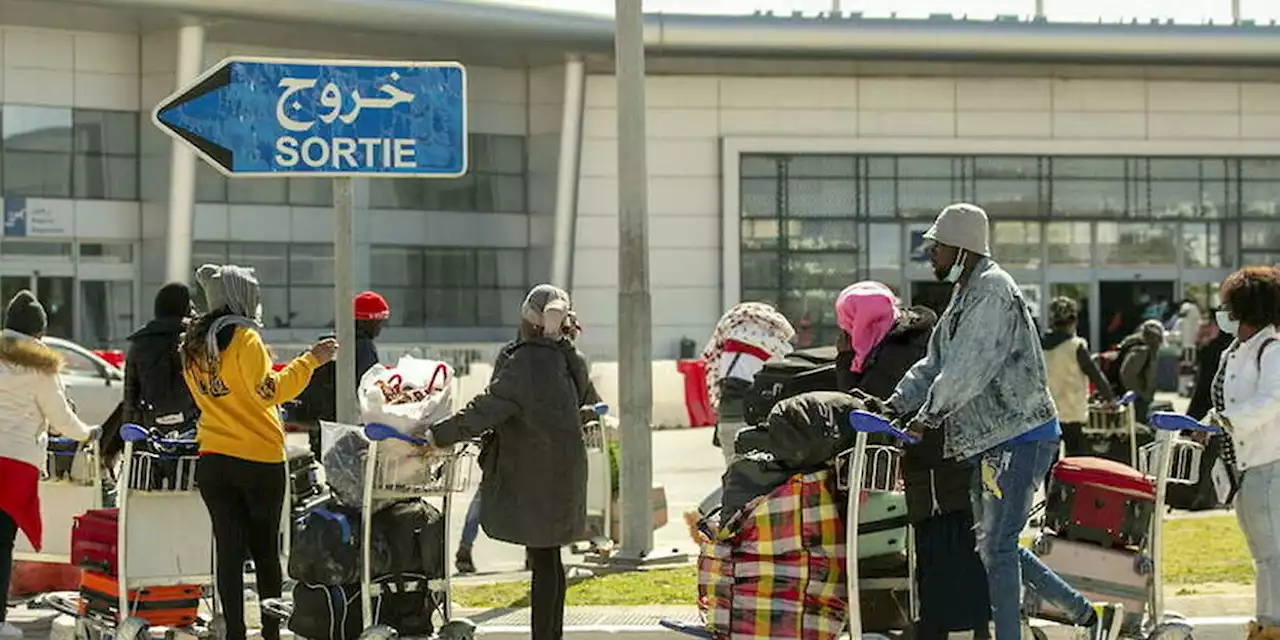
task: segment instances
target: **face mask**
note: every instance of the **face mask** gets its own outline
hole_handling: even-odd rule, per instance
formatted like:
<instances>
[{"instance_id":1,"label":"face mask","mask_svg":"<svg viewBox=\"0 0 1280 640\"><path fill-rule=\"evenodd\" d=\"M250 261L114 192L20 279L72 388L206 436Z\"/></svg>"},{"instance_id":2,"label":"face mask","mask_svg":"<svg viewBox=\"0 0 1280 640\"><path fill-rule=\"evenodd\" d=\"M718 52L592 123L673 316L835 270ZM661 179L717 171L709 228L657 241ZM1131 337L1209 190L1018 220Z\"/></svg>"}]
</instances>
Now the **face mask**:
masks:
<instances>
[{"instance_id":1,"label":"face mask","mask_svg":"<svg viewBox=\"0 0 1280 640\"><path fill-rule=\"evenodd\" d=\"M963 265L966 255L966 250L959 250L953 264L947 272L935 271L935 277L941 282L954 284L958 281L963 272Z\"/></svg>"},{"instance_id":2,"label":"face mask","mask_svg":"<svg viewBox=\"0 0 1280 640\"><path fill-rule=\"evenodd\" d=\"M1239 322L1231 318L1229 311L1217 311L1215 315L1216 322L1220 330L1226 333L1233 335L1237 333L1239 326Z\"/></svg>"}]
</instances>

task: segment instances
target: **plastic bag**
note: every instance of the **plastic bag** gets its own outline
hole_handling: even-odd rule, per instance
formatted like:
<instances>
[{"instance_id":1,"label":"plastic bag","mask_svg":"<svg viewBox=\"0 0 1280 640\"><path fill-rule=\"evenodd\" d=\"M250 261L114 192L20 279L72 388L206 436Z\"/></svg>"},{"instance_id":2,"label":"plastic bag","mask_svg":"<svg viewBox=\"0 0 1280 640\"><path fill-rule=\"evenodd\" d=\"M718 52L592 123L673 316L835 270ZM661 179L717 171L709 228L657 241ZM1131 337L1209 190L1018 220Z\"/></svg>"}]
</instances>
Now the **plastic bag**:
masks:
<instances>
[{"instance_id":1,"label":"plastic bag","mask_svg":"<svg viewBox=\"0 0 1280 640\"><path fill-rule=\"evenodd\" d=\"M451 411L454 369L445 362L421 359L406 355L401 357L395 368L375 364L362 378L359 385L359 400L362 422L367 423L376 422L391 426L405 433L420 436L429 426L447 418Z\"/></svg>"}]
</instances>

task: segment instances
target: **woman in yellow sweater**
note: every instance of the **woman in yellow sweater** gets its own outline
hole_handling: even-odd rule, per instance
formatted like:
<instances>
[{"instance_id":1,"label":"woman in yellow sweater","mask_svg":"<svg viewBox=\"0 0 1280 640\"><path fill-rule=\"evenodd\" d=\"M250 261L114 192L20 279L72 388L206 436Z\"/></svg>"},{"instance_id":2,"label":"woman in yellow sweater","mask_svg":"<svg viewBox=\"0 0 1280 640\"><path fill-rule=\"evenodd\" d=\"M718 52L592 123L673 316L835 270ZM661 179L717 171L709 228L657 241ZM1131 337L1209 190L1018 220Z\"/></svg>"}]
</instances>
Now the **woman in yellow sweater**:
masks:
<instances>
[{"instance_id":1,"label":"woman in yellow sweater","mask_svg":"<svg viewBox=\"0 0 1280 640\"><path fill-rule=\"evenodd\" d=\"M245 640L243 566L247 556L255 561L258 594L263 599L281 596L282 573L279 561L279 537L286 478L285 434L276 406L295 398L306 387L314 370L334 357L338 346L334 339L322 340L279 372L273 372L271 355L259 333L261 311L259 285L251 269L234 266L205 265L196 272L197 281L209 311L195 320L184 335L180 346L184 378L201 413L198 425L200 459L197 470L199 489L210 515L216 547L216 581L226 620L226 640ZM279 640L278 622L263 619L263 640Z\"/></svg>"}]
</instances>

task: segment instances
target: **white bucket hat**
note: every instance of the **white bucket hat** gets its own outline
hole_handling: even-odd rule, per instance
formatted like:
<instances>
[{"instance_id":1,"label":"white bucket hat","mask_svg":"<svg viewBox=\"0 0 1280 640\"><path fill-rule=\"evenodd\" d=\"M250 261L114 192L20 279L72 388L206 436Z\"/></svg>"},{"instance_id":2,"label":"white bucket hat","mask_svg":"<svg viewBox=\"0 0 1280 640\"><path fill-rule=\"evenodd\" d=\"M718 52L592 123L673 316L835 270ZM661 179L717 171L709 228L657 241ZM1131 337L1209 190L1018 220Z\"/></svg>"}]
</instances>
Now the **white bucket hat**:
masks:
<instances>
[{"instance_id":1,"label":"white bucket hat","mask_svg":"<svg viewBox=\"0 0 1280 640\"><path fill-rule=\"evenodd\" d=\"M982 208L968 203L956 203L943 209L933 224L924 234L924 238L935 243L956 247L986 257L990 257L988 216Z\"/></svg>"}]
</instances>

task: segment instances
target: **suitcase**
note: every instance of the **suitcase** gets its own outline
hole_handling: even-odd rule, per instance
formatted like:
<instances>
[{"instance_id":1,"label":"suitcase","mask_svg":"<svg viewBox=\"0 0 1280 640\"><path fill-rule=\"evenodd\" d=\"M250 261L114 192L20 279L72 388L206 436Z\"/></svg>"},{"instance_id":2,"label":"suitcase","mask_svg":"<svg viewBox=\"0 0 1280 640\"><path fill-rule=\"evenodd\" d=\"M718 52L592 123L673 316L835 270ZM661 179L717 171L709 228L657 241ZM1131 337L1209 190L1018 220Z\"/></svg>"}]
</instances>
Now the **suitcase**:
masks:
<instances>
[{"instance_id":1,"label":"suitcase","mask_svg":"<svg viewBox=\"0 0 1280 640\"><path fill-rule=\"evenodd\" d=\"M77 567L113 576L117 575L118 542L118 508L90 510L79 516L75 516L71 533L71 563Z\"/></svg>"},{"instance_id":2,"label":"suitcase","mask_svg":"<svg viewBox=\"0 0 1280 640\"><path fill-rule=\"evenodd\" d=\"M201 591L199 584L158 587L142 587L128 592L129 609L128 615L141 618L154 627L182 628L190 626L197 620ZM119 620L119 583L111 576L91 571L84 571L80 587L80 615L104 618L114 622Z\"/></svg>"},{"instance_id":3,"label":"suitcase","mask_svg":"<svg viewBox=\"0 0 1280 640\"><path fill-rule=\"evenodd\" d=\"M1066 540L1050 534L1042 534L1032 546L1034 553L1052 570L1091 601L1119 604L1125 609L1122 630L1138 629L1142 621L1152 585L1152 565L1149 558L1133 550L1104 548L1091 543ZM1030 616L1067 624L1075 624L1066 614L1048 602L1037 597L1034 590L1027 590L1025 606Z\"/></svg>"},{"instance_id":4,"label":"suitcase","mask_svg":"<svg viewBox=\"0 0 1280 640\"><path fill-rule=\"evenodd\" d=\"M1062 539L1092 543L1106 547L1141 547L1146 540L1154 508L1155 492L1153 484L1145 475L1129 466L1111 460L1089 457L1064 458L1054 465L1045 516L1045 527Z\"/></svg>"},{"instance_id":5,"label":"suitcase","mask_svg":"<svg viewBox=\"0 0 1280 640\"><path fill-rule=\"evenodd\" d=\"M70 438L50 436L47 445L48 458L46 471L50 480L71 479L75 457L80 445L77 441Z\"/></svg>"},{"instance_id":6,"label":"suitcase","mask_svg":"<svg viewBox=\"0 0 1280 640\"><path fill-rule=\"evenodd\" d=\"M860 562L889 557L906 556L909 522L904 492L866 492L862 501L858 529L858 557Z\"/></svg>"}]
</instances>

